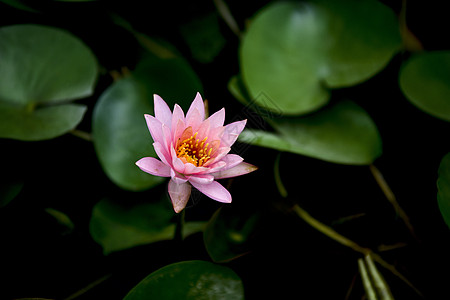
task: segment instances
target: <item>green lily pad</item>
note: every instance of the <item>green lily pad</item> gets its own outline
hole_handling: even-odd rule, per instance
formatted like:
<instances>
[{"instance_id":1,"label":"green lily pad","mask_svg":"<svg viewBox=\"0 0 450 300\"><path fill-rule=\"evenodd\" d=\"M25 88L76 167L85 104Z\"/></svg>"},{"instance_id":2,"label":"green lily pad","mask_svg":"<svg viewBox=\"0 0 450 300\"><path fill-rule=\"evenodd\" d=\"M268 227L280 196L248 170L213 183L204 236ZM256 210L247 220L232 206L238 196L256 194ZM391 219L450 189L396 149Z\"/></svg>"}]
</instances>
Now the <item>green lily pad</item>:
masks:
<instances>
[{"instance_id":1,"label":"green lily pad","mask_svg":"<svg viewBox=\"0 0 450 300\"><path fill-rule=\"evenodd\" d=\"M376 126L370 117L361 107L350 101L342 101L319 112L305 117L274 119L271 124L277 132L245 129L239 137L240 141L277 150L290 152L340 164L362 165L371 164L382 152L382 142Z\"/></svg>"},{"instance_id":2,"label":"green lily pad","mask_svg":"<svg viewBox=\"0 0 450 300\"><path fill-rule=\"evenodd\" d=\"M400 72L399 81L401 89L408 100L420 109L429 114L450 122L450 51L437 51L435 52L426 52L414 55L406 61Z\"/></svg>"},{"instance_id":3,"label":"green lily pad","mask_svg":"<svg viewBox=\"0 0 450 300\"><path fill-rule=\"evenodd\" d=\"M185 61L179 58L167 59L160 59L152 58L141 63L131 76L117 81L102 94L94 109L93 120L93 135L94 143L99 160L107 176L117 185L124 189L136 191L147 189L163 182L163 178L154 176L141 171L135 164L140 158L150 156L157 157L152 145L153 141L149 132L143 114L153 114L153 94L158 94L168 103L171 109L176 102L186 110L195 96L196 92L201 91L201 85L196 75Z\"/></svg>"},{"instance_id":4,"label":"green lily pad","mask_svg":"<svg viewBox=\"0 0 450 300\"><path fill-rule=\"evenodd\" d=\"M2 79L0 83L0 137L24 140L38 140L54 138L71 130L80 122L86 110L85 106L66 103L70 101L86 97L92 94L98 71L96 59L90 50L78 39L69 33L59 29L36 25L14 25L0 28L0 74Z\"/></svg>"},{"instance_id":5,"label":"green lily pad","mask_svg":"<svg viewBox=\"0 0 450 300\"><path fill-rule=\"evenodd\" d=\"M193 57L201 63L208 63L213 61L226 44L226 40L220 31L219 24L219 20L217 14L213 12L205 15L199 16L182 25L180 28L181 35L182 35L191 51Z\"/></svg>"},{"instance_id":6,"label":"green lily pad","mask_svg":"<svg viewBox=\"0 0 450 300\"><path fill-rule=\"evenodd\" d=\"M85 105L73 104L68 104L52 106L37 109L29 112L19 107L6 103L0 102L0 137L7 138L32 141L50 139L61 135L75 128L78 123L82 120L87 108Z\"/></svg>"},{"instance_id":7,"label":"green lily pad","mask_svg":"<svg viewBox=\"0 0 450 300\"><path fill-rule=\"evenodd\" d=\"M438 202L439 208L446 224L450 227L450 153L447 153L442 160L439 167L437 184L438 190L437 198Z\"/></svg>"},{"instance_id":8,"label":"green lily pad","mask_svg":"<svg viewBox=\"0 0 450 300\"><path fill-rule=\"evenodd\" d=\"M270 110L289 115L304 114L318 109L327 103L330 96L329 89L354 85L368 79L385 67L391 58L402 46L396 16L390 9L379 2L370 0L362 1L344 0L346 1L314 1L310 3L278 2L270 5L261 11L253 20L241 43L240 62L243 79L252 97L258 104ZM272 101L258 102L258 97L262 92Z\"/></svg>"},{"instance_id":9,"label":"green lily pad","mask_svg":"<svg viewBox=\"0 0 450 300\"><path fill-rule=\"evenodd\" d=\"M173 300L185 299L188 300L220 300L233 299L235 300L244 299L244 292L242 282L236 273L227 267L204 261L184 261L166 266L152 273L144 279L127 294L124 300L142 300L146 299Z\"/></svg>"},{"instance_id":10,"label":"green lily pad","mask_svg":"<svg viewBox=\"0 0 450 300\"><path fill-rule=\"evenodd\" d=\"M239 257L249 252L250 248L249 249L248 239L250 235L254 230L259 217L256 213L249 216L243 216L241 211L237 213L229 209L219 208L213 215L208 223L203 235L205 247L212 260L216 262L226 262Z\"/></svg>"},{"instance_id":11,"label":"green lily pad","mask_svg":"<svg viewBox=\"0 0 450 300\"><path fill-rule=\"evenodd\" d=\"M90 223L90 233L94 240L101 245L105 254L159 241L173 239L174 235L175 225L171 220L174 214L170 202L167 198L146 203L131 205L126 205L106 199L102 200L94 206Z\"/></svg>"}]
</instances>

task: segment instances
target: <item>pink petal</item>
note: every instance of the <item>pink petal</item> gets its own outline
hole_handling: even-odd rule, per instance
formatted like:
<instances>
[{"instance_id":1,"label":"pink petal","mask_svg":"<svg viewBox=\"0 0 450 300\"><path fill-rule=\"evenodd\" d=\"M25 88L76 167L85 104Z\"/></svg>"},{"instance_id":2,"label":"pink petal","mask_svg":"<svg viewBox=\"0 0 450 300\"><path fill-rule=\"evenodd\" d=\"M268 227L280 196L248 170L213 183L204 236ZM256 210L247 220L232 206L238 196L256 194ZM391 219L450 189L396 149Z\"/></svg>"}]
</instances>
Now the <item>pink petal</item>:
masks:
<instances>
[{"instance_id":1,"label":"pink petal","mask_svg":"<svg viewBox=\"0 0 450 300\"><path fill-rule=\"evenodd\" d=\"M225 129L225 127L221 126L220 127L212 128L210 130L208 138L212 140L220 140L222 136Z\"/></svg>"},{"instance_id":2,"label":"pink petal","mask_svg":"<svg viewBox=\"0 0 450 300\"><path fill-rule=\"evenodd\" d=\"M210 126L212 129L215 128L223 126L225 118L225 108L222 108L222 109L216 112L208 118L209 122L210 122Z\"/></svg>"},{"instance_id":3,"label":"pink petal","mask_svg":"<svg viewBox=\"0 0 450 300\"><path fill-rule=\"evenodd\" d=\"M226 166L220 170L223 171L232 168L241 163L244 159L238 155L234 154L228 154L221 159L221 162L225 162L226 164Z\"/></svg>"},{"instance_id":4,"label":"pink petal","mask_svg":"<svg viewBox=\"0 0 450 300\"><path fill-rule=\"evenodd\" d=\"M165 124L162 124L162 133L164 144L165 142L164 146L167 148L171 145L172 141L171 129Z\"/></svg>"},{"instance_id":5,"label":"pink petal","mask_svg":"<svg viewBox=\"0 0 450 300\"><path fill-rule=\"evenodd\" d=\"M204 173L208 171L210 169L203 167L197 167L191 163L186 163L184 167L185 167L184 174L188 175L195 174Z\"/></svg>"},{"instance_id":6,"label":"pink petal","mask_svg":"<svg viewBox=\"0 0 450 300\"><path fill-rule=\"evenodd\" d=\"M193 182L198 184L202 184L202 185L211 183L214 179L214 176L208 175L192 175L194 176L189 176L189 182Z\"/></svg>"},{"instance_id":7,"label":"pink petal","mask_svg":"<svg viewBox=\"0 0 450 300\"><path fill-rule=\"evenodd\" d=\"M166 124L169 128L171 127L172 119L172 113L166 102L158 95L154 94L154 111L156 119L158 119L162 124Z\"/></svg>"},{"instance_id":8,"label":"pink petal","mask_svg":"<svg viewBox=\"0 0 450 300\"><path fill-rule=\"evenodd\" d=\"M222 161L219 161L215 163L208 167L208 171L205 173L207 174L211 173L216 172L225 167L226 165L226 163Z\"/></svg>"},{"instance_id":9,"label":"pink petal","mask_svg":"<svg viewBox=\"0 0 450 300\"><path fill-rule=\"evenodd\" d=\"M173 138L174 139L178 137L176 134L176 130L178 130L178 126L183 127L181 130L181 133L185 128L185 120L184 113L180 106L177 104L175 104L172 117L172 122L171 126ZM181 123L182 125L182 126L180 125Z\"/></svg>"},{"instance_id":10,"label":"pink petal","mask_svg":"<svg viewBox=\"0 0 450 300\"><path fill-rule=\"evenodd\" d=\"M224 132L221 139L222 145L230 147L237 139L239 135L245 127L247 120L241 120L243 121L239 121L226 125L225 128Z\"/></svg>"},{"instance_id":11,"label":"pink petal","mask_svg":"<svg viewBox=\"0 0 450 300\"><path fill-rule=\"evenodd\" d=\"M136 165L143 171L156 176L167 177L171 177L170 172L171 168L162 162L152 157L145 157L136 162Z\"/></svg>"},{"instance_id":12,"label":"pink petal","mask_svg":"<svg viewBox=\"0 0 450 300\"><path fill-rule=\"evenodd\" d=\"M218 172L212 173L209 175L213 175L215 179L220 179L234 177L246 174L254 171L257 170L257 167L253 165L243 162L242 162L237 165L229 169L223 170L219 170Z\"/></svg>"},{"instance_id":13,"label":"pink petal","mask_svg":"<svg viewBox=\"0 0 450 300\"><path fill-rule=\"evenodd\" d=\"M216 181L214 181L208 184L199 184L195 182L191 182L191 184L201 192L212 199L220 202L227 203L231 203L232 199L231 195L221 184Z\"/></svg>"},{"instance_id":14,"label":"pink petal","mask_svg":"<svg viewBox=\"0 0 450 300\"><path fill-rule=\"evenodd\" d=\"M179 173L178 173L172 169L170 171L170 176L172 180L173 181L178 184L185 183L188 179L183 175Z\"/></svg>"},{"instance_id":15,"label":"pink petal","mask_svg":"<svg viewBox=\"0 0 450 300\"><path fill-rule=\"evenodd\" d=\"M210 126L210 121L207 119L202 122L197 130L198 133L197 138L199 138L201 140L204 138L209 136Z\"/></svg>"},{"instance_id":16,"label":"pink petal","mask_svg":"<svg viewBox=\"0 0 450 300\"><path fill-rule=\"evenodd\" d=\"M193 131L196 132L200 126L204 119L201 118L200 113L197 109L194 109L192 113L188 116L190 117L186 117L186 127L192 127Z\"/></svg>"},{"instance_id":17,"label":"pink petal","mask_svg":"<svg viewBox=\"0 0 450 300\"><path fill-rule=\"evenodd\" d=\"M181 212L185 207L189 199L189 198L191 191L191 186L189 183L185 183L177 184L172 180L169 181L168 190L173 205L174 211L177 213Z\"/></svg>"},{"instance_id":18,"label":"pink petal","mask_svg":"<svg viewBox=\"0 0 450 300\"><path fill-rule=\"evenodd\" d=\"M172 135L173 135L172 139L175 145L177 142L177 141L181 136L186 129L186 128L185 124L183 120L179 119L175 127L172 127Z\"/></svg>"},{"instance_id":19,"label":"pink petal","mask_svg":"<svg viewBox=\"0 0 450 300\"><path fill-rule=\"evenodd\" d=\"M149 130L154 142L159 142L163 144L164 144L164 140L162 132L162 124L159 120L152 116L147 114L145 114L145 119Z\"/></svg>"},{"instance_id":20,"label":"pink petal","mask_svg":"<svg viewBox=\"0 0 450 300\"><path fill-rule=\"evenodd\" d=\"M201 96L200 93L197 93L195 98L190 107L186 115L186 120L190 119L196 108L198 110L199 116L202 122L205 118L205 113L204 104Z\"/></svg>"},{"instance_id":21,"label":"pink petal","mask_svg":"<svg viewBox=\"0 0 450 300\"><path fill-rule=\"evenodd\" d=\"M172 156L172 165L175 171L179 173L184 174L185 168L185 164L180 160L181 159L175 156Z\"/></svg>"},{"instance_id":22,"label":"pink petal","mask_svg":"<svg viewBox=\"0 0 450 300\"><path fill-rule=\"evenodd\" d=\"M161 143L157 142L153 143L153 145L154 148L156 153L163 163L164 163L169 166L173 165L170 163L172 162L171 157L169 154L168 149L164 147Z\"/></svg>"},{"instance_id":23,"label":"pink petal","mask_svg":"<svg viewBox=\"0 0 450 300\"><path fill-rule=\"evenodd\" d=\"M206 163L202 166L207 167L211 165L216 162L220 161L225 155L227 155L231 148L227 147L221 147L212 155L211 159L206 162Z\"/></svg>"}]
</instances>

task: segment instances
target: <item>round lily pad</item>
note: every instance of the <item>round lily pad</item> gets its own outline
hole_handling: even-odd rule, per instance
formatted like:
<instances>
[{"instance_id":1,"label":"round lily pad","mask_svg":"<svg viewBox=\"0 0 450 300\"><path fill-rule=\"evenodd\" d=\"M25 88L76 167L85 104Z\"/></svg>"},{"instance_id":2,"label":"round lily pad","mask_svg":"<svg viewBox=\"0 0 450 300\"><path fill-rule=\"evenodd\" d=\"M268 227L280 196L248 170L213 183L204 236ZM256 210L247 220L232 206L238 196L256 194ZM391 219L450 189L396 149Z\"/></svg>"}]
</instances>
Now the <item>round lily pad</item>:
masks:
<instances>
[{"instance_id":1,"label":"round lily pad","mask_svg":"<svg viewBox=\"0 0 450 300\"><path fill-rule=\"evenodd\" d=\"M404 94L410 102L429 114L450 122L450 51L436 51L434 52L426 52L414 55L406 61L401 70L399 80L400 86Z\"/></svg>"},{"instance_id":2,"label":"round lily pad","mask_svg":"<svg viewBox=\"0 0 450 300\"><path fill-rule=\"evenodd\" d=\"M28 140L39 140L52 138L65 133L74 128L81 120L85 112L86 107L81 105L67 104L68 101L86 97L91 95L97 78L98 68L96 60L90 49L83 44L79 39L67 32L59 29L37 25L14 25L0 28L0 85L0 137Z\"/></svg>"},{"instance_id":3,"label":"round lily pad","mask_svg":"<svg viewBox=\"0 0 450 300\"><path fill-rule=\"evenodd\" d=\"M314 114L304 117L274 119L270 122L276 132L270 132L261 130L249 129L244 130L239 137L240 141L260 146L307 156L335 163L357 165L371 164L382 152L382 142L376 126L366 111L356 104L350 101L342 101Z\"/></svg>"},{"instance_id":4,"label":"round lily pad","mask_svg":"<svg viewBox=\"0 0 450 300\"><path fill-rule=\"evenodd\" d=\"M235 300L244 299L244 292L242 282L236 273L227 267L204 261L184 261L166 266L152 273L144 279L127 294L124 300L142 300L146 299L175 300L183 299L188 300L222 300L233 299Z\"/></svg>"},{"instance_id":5,"label":"round lily pad","mask_svg":"<svg viewBox=\"0 0 450 300\"><path fill-rule=\"evenodd\" d=\"M354 85L368 79L385 67L391 58L401 48L401 40L395 15L390 9L379 2L370 0L362 1L344 0L346 1L313 1L309 3L301 2L278 2L271 4L256 15L243 39L240 54L240 62L243 79L253 99L260 105L273 111L289 115L304 114L318 109L327 103L330 96L329 89Z\"/></svg>"}]
</instances>

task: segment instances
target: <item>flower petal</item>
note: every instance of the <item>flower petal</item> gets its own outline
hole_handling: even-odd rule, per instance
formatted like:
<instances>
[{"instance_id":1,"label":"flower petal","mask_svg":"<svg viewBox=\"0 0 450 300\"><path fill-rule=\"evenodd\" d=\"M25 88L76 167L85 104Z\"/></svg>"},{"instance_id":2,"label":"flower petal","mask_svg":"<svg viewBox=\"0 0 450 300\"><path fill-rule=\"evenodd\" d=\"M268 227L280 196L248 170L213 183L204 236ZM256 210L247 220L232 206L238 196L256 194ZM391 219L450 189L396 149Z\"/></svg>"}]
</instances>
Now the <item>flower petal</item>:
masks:
<instances>
[{"instance_id":1,"label":"flower petal","mask_svg":"<svg viewBox=\"0 0 450 300\"><path fill-rule=\"evenodd\" d=\"M227 147L220 147L212 156L212 157L202 166L207 167L211 165L216 162L220 161L225 155L227 155L231 148Z\"/></svg>"},{"instance_id":2,"label":"flower petal","mask_svg":"<svg viewBox=\"0 0 450 300\"><path fill-rule=\"evenodd\" d=\"M209 165L208 170L205 174L213 173L218 171L226 166L226 163L222 161L217 161L219 162L216 162L210 166Z\"/></svg>"},{"instance_id":3,"label":"flower petal","mask_svg":"<svg viewBox=\"0 0 450 300\"><path fill-rule=\"evenodd\" d=\"M220 179L234 177L246 174L254 171L258 169L256 166L249 164L245 162L242 162L237 165L229 169L224 170L220 170L216 172L212 173L209 175L213 175L215 179Z\"/></svg>"},{"instance_id":4,"label":"flower petal","mask_svg":"<svg viewBox=\"0 0 450 300\"><path fill-rule=\"evenodd\" d=\"M170 172L171 168L162 162L152 157L145 157L136 162L136 165L143 171L156 176L167 177L171 177Z\"/></svg>"},{"instance_id":5,"label":"flower petal","mask_svg":"<svg viewBox=\"0 0 450 300\"><path fill-rule=\"evenodd\" d=\"M185 120L184 113L180 106L177 104L175 104L172 119L172 125L171 125L173 140L176 140L183 131L185 128Z\"/></svg>"},{"instance_id":6,"label":"flower petal","mask_svg":"<svg viewBox=\"0 0 450 300\"><path fill-rule=\"evenodd\" d=\"M152 144L156 153L163 163L164 163L169 166L173 165L171 163L171 160L168 150L162 144L158 142L156 142Z\"/></svg>"},{"instance_id":7,"label":"flower petal","mask_svg":"<svg viewBox=\"0 0 450 300\"><path fill-rule=\"evenodd\" d=\"M173 205L174 211L177 213L181 212L185 207L189 199L191 192L191 186L188 182L179 184L176 183L172 180L169 181L168 190Z\"/></svg>"},{"instance_id":8,"label":"flower petal","mask_svg":"<svg viewBox=\"0 0 450 300\"><path fill-rule=\"evenodd\" d=\"M201 118L200 113L197 109L194 109L192 113L191 113L189 117L186 117L186 127L192 127L193 131L196 132L200 126L204 119Z\"/></svg>"},{"instance_id":9,"label":"flower petal","mask_svg":"<svg viewBox=\"0 0 450 300\"><path fill-rule=\"evenodd\" d=\"M185 124L183 120L179 119L175 127L172 127L172 139L175 145L177 142L181 137L185 130L186 129Z\"/></svg>"},{"instance_id":10,"label":"flower petal","mask_svg":"<svg viewBox=\"0 0 450 300\"><path fill-rule=\"evenodd\" d=\"M223 126L225 118L225 108L222 108L222 109L216 112L207 119L209 120L211 129Z\"/></svg>"},{"instance_id":11,"label":"flower petal","mask_svg":"<svg viewBox=\"0 0 450 300\"><path fill-rule=\"evenodd\" d=\"M191 184L201 192L210 198L217 201L225 203L231 203L232 199L231 195L226 188L224 188L221 184L216 181L214 181L208 184L199 184L195 182L191 182Z\"/></svg>"},{"instance_id":12,"label":"flower petal","mask_svg":"<svg viewBox=\"0 0 450 300\"><path fill-rule=\"evenodd\" d=\"M185 165L181 160L180 158L176 157L176 155L174 156L172 156L172 165L175 171L179 173L184 174L185 169Z\"/></svg>"},{"instance_id":13,"label":"flower petal","mask_svg":"<svg viewBox=\"0 0 450 300\"><path fill-rule=\"evenodd\" d=\"M225 162L226 164L226 166L220 170L223 171L232 168L241 163L244 159L238 155L234 154L228 154L221 159L221 162Z\"/></svg>"},{"instance_id":14,"label":"flower petal","mask_svg":"<svg viewBox=\"0 0 450 300\"><path fill-rule=\"evenodd\" d=\"M214 176L208 175L192 175L194 176L189 176L189 182L193 182L198 184L202 184L202 185L211 183L214 179Z\"/></svg>"},{"instance_id":15,"label":"flower petal","mask_svg":"<svg viewBox=\"0 0 450 300\"><path fill-rule=\"evenodd\" d=\"M241 120L243 121L239 121L231 123L225 126L225 129L221 139L222 145L226 146L231 147L237 139L239 135L245 127L247 120Z\"/></svg>"},{"instance_id":16,"label":"flower petal","mask_svg":"<svg viewBox=\"0 0 450 300\"><path fill-rule=\"evenodd\" d=\"M205 118L205 110L203 101L201 96L200 93L197 93L195 98L192 103L186 115L186 120L190 119L196 108L198 110L199 116L202 122Z\"/></svg>"},{"instance_id":17,"label":"flower petal","mask_svg":"<svg viewBox=\"0 0 450 300\"><path fill-rule=\"evenodd\" d=\"M152 116L147 114L145 114L145 119L149 130L154 142L159 142L163 144L164 144L164 138L162 132L162 124L159 120Z\"/></svg>"},{"instance_id":18,"label":"flower petal","mask_svg":"<svg viewBox=\"0 0 450 300\"><path fill-rule=\"evenodd\" d=\"M210 123L209 119L207 119L202 122L197 130L198 133L197 138L199 138L201 140L204 138L209 136L210 127Z\"/></svg>"},{"instance_id":19,"label":"flower petal","mask_svg":"<svg viewBox=\"0 0 450 300\"><path fill-rule=\"evenodd\" d=\"M172 124L172 113L166 102L158 95L154 93L154 111L156 119L157 119L163 124L164 124L170 128L171 128Z\"/></svg>"},{"instance_id":20,"label":"flower petal","mask_svg":"<svg viewBox=\"0 0 450 300\"><path fill-rule=\"evenodd\" d=\"M204 173L208 171L210 169L203 167L197 167L191 163L186 163L184 167L185 167L184 174L188 175L195 174Z\"/></svg>"},{"instance_id":21,"label":"flower petal","mask_svg":"<svg viewBox=\"0 0 450 300\"><path fill-rule=\"evenodd\" d=\"M184 183L188 180L185 176L181 174L176 172L176 171L172 169L170 170L170 174L172 181L173 181L178 184Z\"/></svg>"}]
</instances>

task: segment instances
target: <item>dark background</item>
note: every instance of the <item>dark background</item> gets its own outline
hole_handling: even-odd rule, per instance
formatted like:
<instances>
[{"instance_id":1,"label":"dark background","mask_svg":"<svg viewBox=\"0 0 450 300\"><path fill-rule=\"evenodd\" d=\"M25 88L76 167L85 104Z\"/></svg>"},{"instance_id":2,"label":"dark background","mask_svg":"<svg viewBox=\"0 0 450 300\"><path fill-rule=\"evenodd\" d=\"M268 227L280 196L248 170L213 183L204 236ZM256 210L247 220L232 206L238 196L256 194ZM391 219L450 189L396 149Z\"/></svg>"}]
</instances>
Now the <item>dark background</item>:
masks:
<instances>
[{"instance_id":1,"label":"dark background","mask_svg":"<svg viewBox=\"0 0 450 300\"><path fill-rule=\"evenodd\" d=\"M381 256L393 265L423 293L426 299L446 299L448 294L450 233L440 214L436 199L437 170L441 159L450 149L450 124L432 117L417 109L405 99L398 87L398 69L410 53L404 52L395 56L387 68L370 80L357 86L333 91L333 101L348 97L366 109L377 125L383 140L383 155L374 163L381 171L414 226L418 239L413 238L379 188L367 167L337 165L288 153L281 153L280 166L281 176L289 194L287 200L280 197L273 179L273 164L278 152L262 148L241 146L238 150L247 161L258 166L258 171L229 182L233 200L229 210L246 212L256 209L263 213L263 220L251 240L251 253L226 264L242 278L247 299L273 298L280 299L345 299L350 287L355 285L348 299L361 299L363 291L357 265L360 255L321 234L286 209L293 203L298 203L313 216L363 246L375 249L381 245L405 244L393 250L381 252ZM23 180L25 184L18 197L0 211L0 299L31 297L63 299L98 279L111 274L106 280L77 299L120 299L144 277L160 267L177 261L196 259L210 260L204 248L201 234L196 234L183 241L160 242L104 256L101 248L89 235L89 223L92 207L105 195L129 200L144 198L153 192L131 193L120 190L103 173L92 144L70 134L52 140L37 142L25 142L0 139L0 161L3 180ZM189 49L179 34L179 26L196 16L215 9L212 1L149 3L129 1L100 1L92 3L62 3L43 1L34 5L41 13L23 12L0 2L0 26L27 23L45 24L67 29L82 39L95 53L103 69L94 96L80 101L90 107L79 128L90 133L92 110L98 97L113 81L107 72L125 66L132 70L140 56L139 46L131 34L111 21L109 14L116 13L129 21L138 31L168 40L187 58L202 81L211 112L226 106L228 122L245 109L228 91L226 84L231 76L239 73L238 54L239 40L222 21L220 25L227 44L212 63L203 64L191 59ZM426 50L449 50L447 14L439 1L408 1L407 22ZM242 30L249 18L269 1L258 1L245 6L238 1L226 1ZM408 286L388 271L379 266L396 299L420 299ZM186 212L188 220L210 216L221 205L204 197ZM76 226L71 234L44 210L49 207L59 210L68 215ZM384 1L398 13L402 1ZM341 218L360 214L364 216L340 223Z\"/></svg>"}]
</instances>

